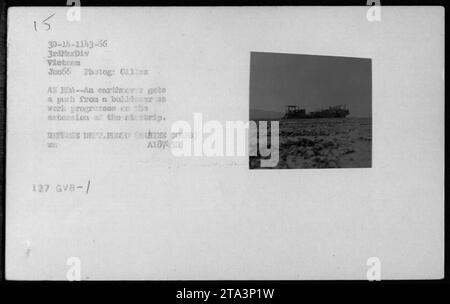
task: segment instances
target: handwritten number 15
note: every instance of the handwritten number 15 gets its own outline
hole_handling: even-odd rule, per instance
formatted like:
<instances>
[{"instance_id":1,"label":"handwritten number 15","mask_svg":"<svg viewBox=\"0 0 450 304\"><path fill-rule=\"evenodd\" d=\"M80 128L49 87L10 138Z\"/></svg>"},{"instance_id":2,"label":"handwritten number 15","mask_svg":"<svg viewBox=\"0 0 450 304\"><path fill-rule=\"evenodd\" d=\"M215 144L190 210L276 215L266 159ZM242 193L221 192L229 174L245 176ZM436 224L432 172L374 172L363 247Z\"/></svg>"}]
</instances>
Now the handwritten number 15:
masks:
<instances>
[{"instance_id":1,"label":"handwritten number 15","mask_svg":"<svg viewBox=\"0 0 450 304\"><path fill-rule=\"evenodd\" d=\"M51 25L48 23L46 22L55 15L55 13L51 15L50 16L43 20L42 20L40 24L42 24L44 26L44 30L47 31L49 31L51 29ZM34 21L34 27L35 31L38 31L38 25L37 21Z\"/></svg>"}]
</instances>

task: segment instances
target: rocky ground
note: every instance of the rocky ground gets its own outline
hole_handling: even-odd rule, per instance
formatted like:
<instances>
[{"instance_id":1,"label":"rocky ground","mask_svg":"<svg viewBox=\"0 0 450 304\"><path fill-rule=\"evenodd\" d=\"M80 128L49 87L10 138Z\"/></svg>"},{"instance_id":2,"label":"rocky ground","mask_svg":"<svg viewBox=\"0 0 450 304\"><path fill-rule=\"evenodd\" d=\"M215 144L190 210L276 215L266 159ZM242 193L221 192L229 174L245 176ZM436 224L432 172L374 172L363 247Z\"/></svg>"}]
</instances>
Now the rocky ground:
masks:
<instances>
[{"instance_id":1,"label":"rocky ground","mask_svg":"<svg viewBox=\"0 0 450 304\"><path fill-rule=\"evenodd\" d=\"M273 169L298 168L362 168L371 167L372 149L372 122L370 118L330 118L328 119L314 119L284 120L280 121L280 131L279 142L280 148L278 165ZM250 169L256 169L260 168L260 157L250 157Z\"/></svg>"}]
</instances>

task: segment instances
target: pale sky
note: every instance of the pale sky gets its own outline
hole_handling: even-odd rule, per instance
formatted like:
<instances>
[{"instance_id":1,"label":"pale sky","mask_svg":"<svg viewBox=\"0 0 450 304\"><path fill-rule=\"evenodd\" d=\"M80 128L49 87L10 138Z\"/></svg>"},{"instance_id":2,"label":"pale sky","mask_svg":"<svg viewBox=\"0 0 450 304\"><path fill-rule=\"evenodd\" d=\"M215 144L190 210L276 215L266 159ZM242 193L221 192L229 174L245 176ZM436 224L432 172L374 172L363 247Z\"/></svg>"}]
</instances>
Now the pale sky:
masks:
<instances>
[{"instance_id":1,"label":"pale sky","mask_svg":"<svg viewBox=\"0 0 450 304\"><path fill-rule=\"evenodd\" d=\"M371 117L372 82L371 59L360 58L290 54L251 52L250 98L250 109L254 109L281 112L285 112L285 105L297 105L305 108L307 112L334 105L345 104L350 111L350 116L357 117Z\"/></svg>"}]
</instances>

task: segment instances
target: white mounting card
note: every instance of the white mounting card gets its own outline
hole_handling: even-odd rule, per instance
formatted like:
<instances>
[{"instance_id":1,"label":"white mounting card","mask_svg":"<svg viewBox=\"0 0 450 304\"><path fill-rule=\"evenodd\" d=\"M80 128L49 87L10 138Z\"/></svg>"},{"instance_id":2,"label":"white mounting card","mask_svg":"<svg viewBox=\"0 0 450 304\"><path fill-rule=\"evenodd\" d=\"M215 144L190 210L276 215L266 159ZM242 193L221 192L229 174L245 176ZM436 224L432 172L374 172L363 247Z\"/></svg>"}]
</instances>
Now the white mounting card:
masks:
<instances>
[{"instance_id":1,"label":"white mounting card","mask_svg":"<svg viewBox=\"0 0 450 304\"><path fill-rule=\"evenodd\" d=\"M6 279L15 280L291 280L440 279L444 272L444 9L440 7L379 7L378 17L362 7L15 7L8 9L7 94L6 233ZM279 122L279 150L277 168L261 168L263 157L252 156L230 132L233 123L246 122L250 119Z\"/></svg>"}]
</instances>

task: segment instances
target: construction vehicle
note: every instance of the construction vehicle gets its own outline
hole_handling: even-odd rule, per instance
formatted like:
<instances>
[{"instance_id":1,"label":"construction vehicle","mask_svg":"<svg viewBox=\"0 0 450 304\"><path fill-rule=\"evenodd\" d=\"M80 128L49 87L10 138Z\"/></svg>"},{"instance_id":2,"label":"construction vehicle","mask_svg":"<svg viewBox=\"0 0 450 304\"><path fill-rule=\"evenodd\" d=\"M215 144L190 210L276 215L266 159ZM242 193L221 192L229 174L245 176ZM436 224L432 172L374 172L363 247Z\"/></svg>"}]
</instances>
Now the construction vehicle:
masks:
<instances>
[{"instance_id":1,"label":"construction vehicle","mask_svg":"<svg viewBox=\"0 0 450 304\"><path fill-rule=\"evenodd\" d=\"M347 109L345 105L330 106L329 108L315 111L307 113L305 109L295 105L287 105L285 114L283 118L286 119L299 119L322 118L344 118L350 114L349 110Z\"/></svg>"}]
</instances>

